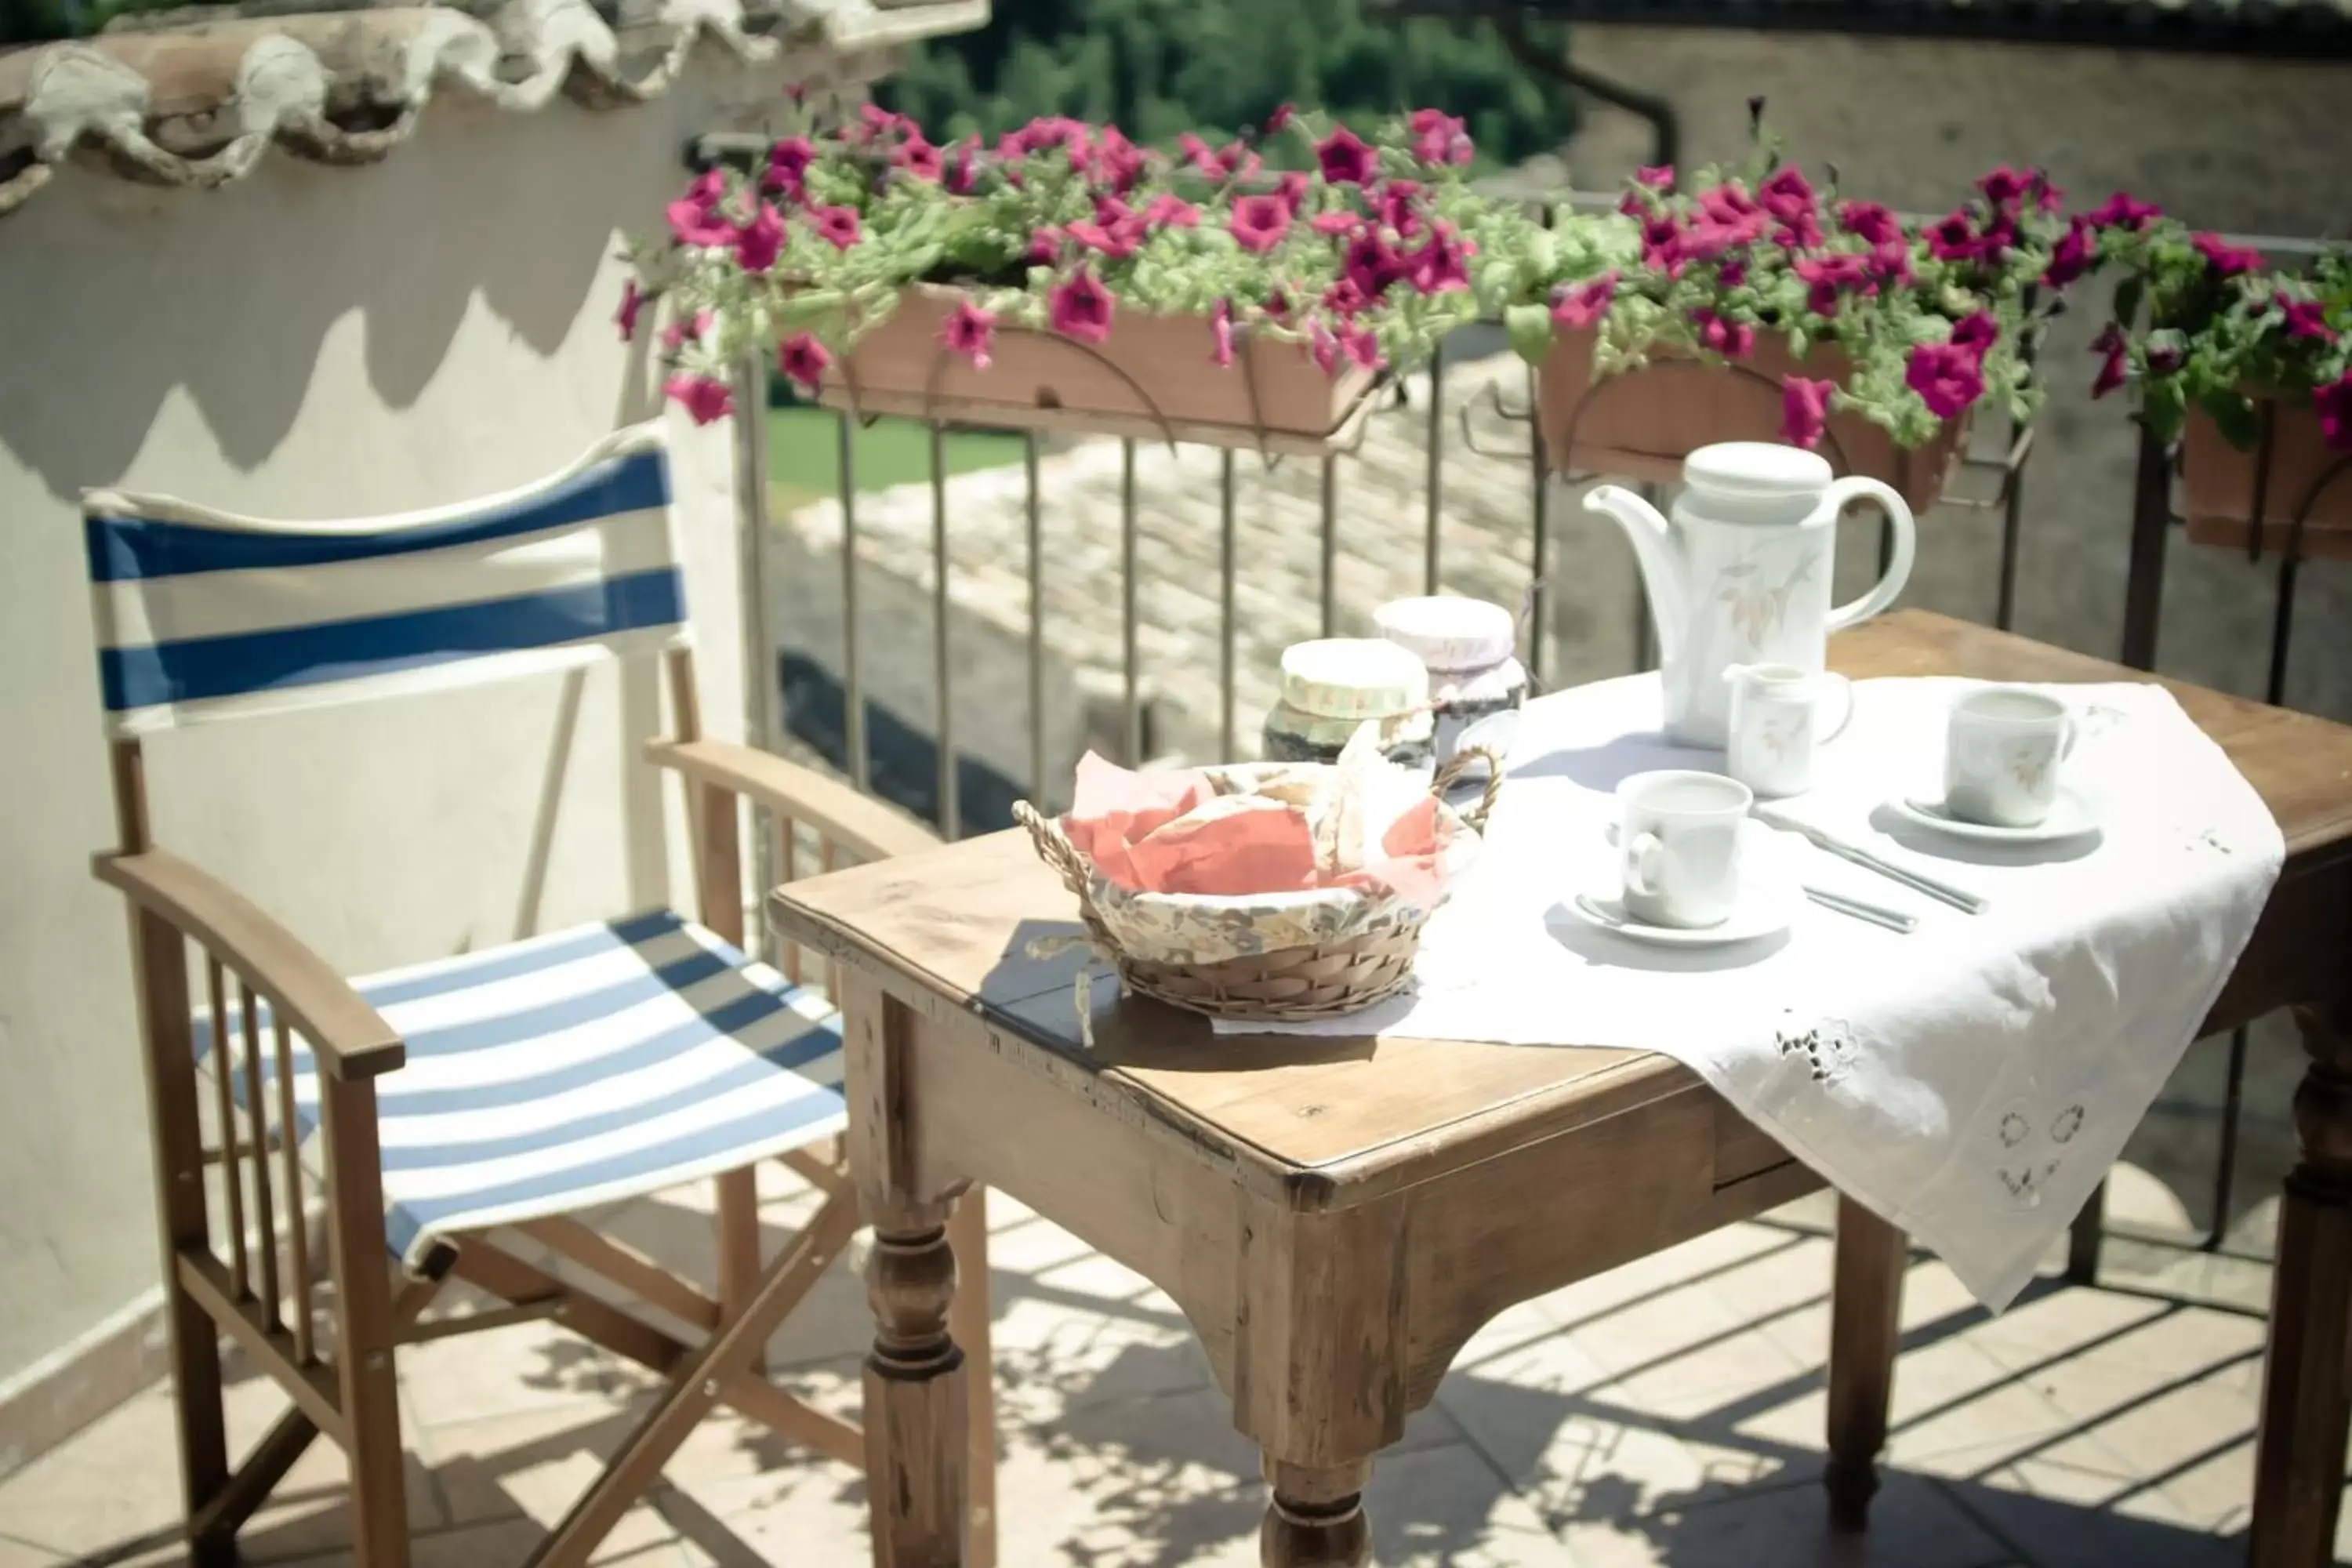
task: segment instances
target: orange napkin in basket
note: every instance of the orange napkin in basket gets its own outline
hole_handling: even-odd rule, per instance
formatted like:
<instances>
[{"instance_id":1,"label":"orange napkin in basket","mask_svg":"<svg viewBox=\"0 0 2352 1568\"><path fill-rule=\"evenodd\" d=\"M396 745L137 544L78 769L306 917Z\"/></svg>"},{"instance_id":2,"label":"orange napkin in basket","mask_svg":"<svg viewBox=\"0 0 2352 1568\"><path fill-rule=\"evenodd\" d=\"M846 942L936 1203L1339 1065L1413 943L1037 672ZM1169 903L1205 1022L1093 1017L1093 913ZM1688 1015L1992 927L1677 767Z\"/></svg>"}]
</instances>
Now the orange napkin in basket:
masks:
<instances>
[{"instance_id":1,"label":"orange napkin in basket","mask_svg":"<svg viewBox=\"0 0 2352 1568\"><path fill-rule=\"evenodd\" d=\"M1061 821L1065 834L1108 880L1130 890L1236 897L1322 887L1385 887L1423 902L1435 898L1444 839L1434 801L1423 795L1381 830L1378 860L1353 867L1318 866L1314 823L1292 789L1281 798L1265 795L1219 795L1203 774L1194 770L1136 773L1087 752L1078 764L1072 809Z\"/></svg>"}]
</instances>

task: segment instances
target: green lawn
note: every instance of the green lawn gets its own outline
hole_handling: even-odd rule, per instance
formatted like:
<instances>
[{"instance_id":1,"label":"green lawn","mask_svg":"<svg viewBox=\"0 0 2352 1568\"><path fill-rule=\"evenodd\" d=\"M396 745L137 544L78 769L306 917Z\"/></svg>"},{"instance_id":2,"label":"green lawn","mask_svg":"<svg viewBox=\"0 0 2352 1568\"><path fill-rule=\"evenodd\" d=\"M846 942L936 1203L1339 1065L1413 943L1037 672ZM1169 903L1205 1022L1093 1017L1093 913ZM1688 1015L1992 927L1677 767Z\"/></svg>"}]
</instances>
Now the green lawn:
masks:
<instances>
[{"instance_id":1,"label":"green lawn","mask_svg":"<svg viewBox=\"0 0 2352 1568\"><path fill-rule=\"evenodd\" d=\"M770 475L773 506L779 512L814 500L839 494L839 416L831 410L810 406L786 406L769 409ZM857 431L855 446L856 487L861 493L929 479L929 438L927 427L913 420L884 418ZM946 437L944 450L950 474L1018 462L1023 458L1023 441L1018 435L955 433Z\"/></svg>"}]
</instances>

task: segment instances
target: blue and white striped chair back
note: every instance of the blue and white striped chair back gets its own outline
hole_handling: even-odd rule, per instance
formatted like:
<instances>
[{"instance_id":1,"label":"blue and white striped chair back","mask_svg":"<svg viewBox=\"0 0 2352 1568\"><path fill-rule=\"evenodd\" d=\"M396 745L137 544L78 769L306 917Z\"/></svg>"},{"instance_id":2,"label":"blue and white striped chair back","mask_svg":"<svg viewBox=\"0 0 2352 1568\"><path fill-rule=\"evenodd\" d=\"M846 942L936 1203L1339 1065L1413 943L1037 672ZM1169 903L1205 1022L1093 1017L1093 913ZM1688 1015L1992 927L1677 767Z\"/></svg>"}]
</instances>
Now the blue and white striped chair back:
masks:
<instances>
[{"instance_id":1,"label":"blue and white striped chair back","mask_svg":"<svg viewBox=\"0 0 2352 1568\"><path fill-rule=\"evenodd\" d=\"M290 523L226 515L166 497L96 490L84 496L85 528L108 731L118 739L181 725L425 690L446 689L685 645L688 612L673 528L663 428L653 423L614 432L564 471L514 491L448 507L384 518Z\"/></svg>"}]
</instances>

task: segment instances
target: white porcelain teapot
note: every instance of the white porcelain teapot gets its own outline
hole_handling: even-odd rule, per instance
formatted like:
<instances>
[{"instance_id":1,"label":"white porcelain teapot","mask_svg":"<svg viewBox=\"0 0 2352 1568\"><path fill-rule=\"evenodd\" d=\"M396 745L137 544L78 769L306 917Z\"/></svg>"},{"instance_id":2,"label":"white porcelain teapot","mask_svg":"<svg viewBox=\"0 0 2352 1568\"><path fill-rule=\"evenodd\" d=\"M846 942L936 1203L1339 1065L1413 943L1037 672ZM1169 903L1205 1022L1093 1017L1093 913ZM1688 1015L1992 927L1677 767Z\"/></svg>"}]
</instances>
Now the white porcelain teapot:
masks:
<instances>
[{"instance_id":1,"label":"white porcelain teapot","mask_svg":"<svg viewBox=\"0 0 2352 1568\"><path fill-rule=\"evenodd\" d=\"M1730 689L1725 674L1734 665L1771 663L1815 672L1824 668L1827 633L1857 624L1888 607L1906 584L1916 552L1914 518L1898 492L1866 477L1834 479L1827 459L1798 447L1763 443L1726 443L1697 448L1684 460L1685 489L1674 502L1671 522L1638 496L1618 486L1600 485L1586 495L1585 507L1616 518L1635 548L1662 654L1666 736L1678 743L1722 748L1727 742ZM1832 610L1830 605L1837 519L1843 507L1864 497L1883 507L1895 531L1892 558L1881 580L1860 598Z\"/></svg>"}]
</instances>

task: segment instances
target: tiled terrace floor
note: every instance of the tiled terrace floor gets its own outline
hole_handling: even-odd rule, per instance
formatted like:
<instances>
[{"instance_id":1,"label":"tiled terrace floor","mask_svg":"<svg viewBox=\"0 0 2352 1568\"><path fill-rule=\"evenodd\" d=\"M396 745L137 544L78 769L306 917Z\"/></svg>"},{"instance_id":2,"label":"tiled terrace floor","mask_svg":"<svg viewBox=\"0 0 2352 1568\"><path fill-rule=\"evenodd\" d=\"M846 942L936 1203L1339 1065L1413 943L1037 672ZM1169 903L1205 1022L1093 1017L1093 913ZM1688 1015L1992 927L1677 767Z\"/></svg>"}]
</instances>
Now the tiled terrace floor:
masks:
<instances>
[{"instance_id":1,"label":"tiled terrace floor","mask_svg":"<svg viewBox=\"0 0 2352 1568\"><path fill-rule=\"evenodd\" d=\"M1975 1310L1940 1264L1920 1259L1909 1277L1890 1468L1865 1540L1828 1537L1819 1487L1830 1250L1818 1202L1717 1234L1507 1313L1475 1340L1399 1448L1381 1460L1371 1491L1378 1564L1713 1568L2219 1565L2242 1561L2258 1387L2265 1269L2145 1247L2111 1251L2112 1289L2070 1289L2046 1279L1999 1320ZM1137 1568L1255 1563L1261 1483L1185 1324L1164 1296L1054 1226L999 1196L992 1207L1003 1560L1008 1568ZM412 1510L422 1568L516 1563L624 1433L649 1384L548 1324L524 1324L403 1352ZM627 1519L599 1561L653 1568L864 1565L863 1485L853 1474L721 1417L697 1433L654 1501ZM0 1568L173 1563L174 1465L165 1391L157 1388L0 1485ZM862 1289L838 1268L773 1348L781 1376L835 1406L854 1406L865 1324ZM250 1561L310 1568L343 1563L340 1457L321 1445L245 1536ZM708 1262L707 1230L689 1194L668 1194L624 1212L625 1233L683 1267ZM232 1389L233 1439L250 1442L280 1405L266 1382L247 1374ZM782 1176L769 1211L781 1227L803 1207Z\"/></svg>"}]
</instances>

